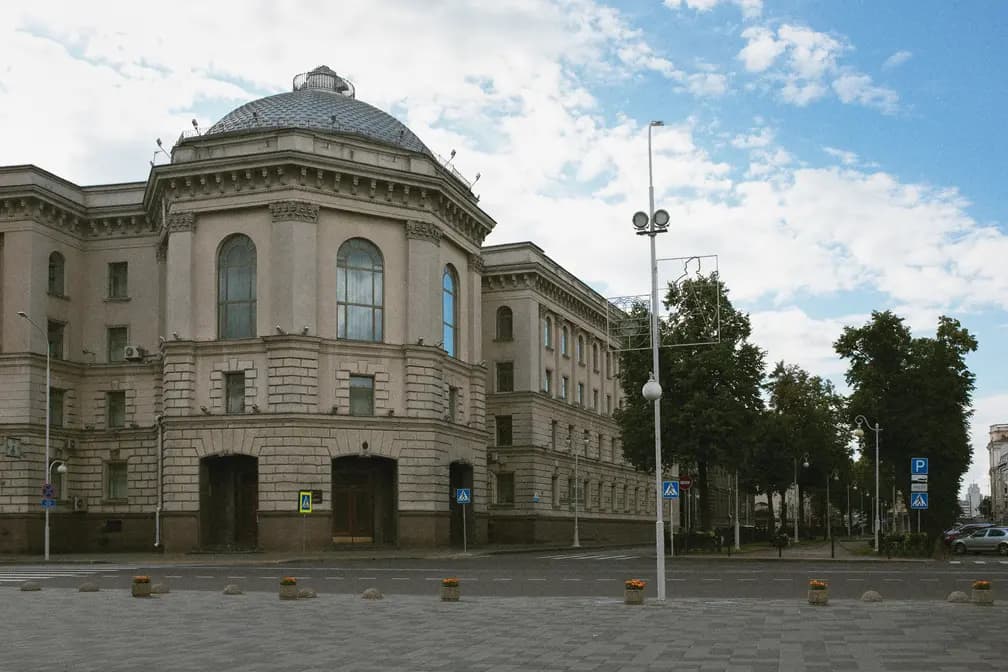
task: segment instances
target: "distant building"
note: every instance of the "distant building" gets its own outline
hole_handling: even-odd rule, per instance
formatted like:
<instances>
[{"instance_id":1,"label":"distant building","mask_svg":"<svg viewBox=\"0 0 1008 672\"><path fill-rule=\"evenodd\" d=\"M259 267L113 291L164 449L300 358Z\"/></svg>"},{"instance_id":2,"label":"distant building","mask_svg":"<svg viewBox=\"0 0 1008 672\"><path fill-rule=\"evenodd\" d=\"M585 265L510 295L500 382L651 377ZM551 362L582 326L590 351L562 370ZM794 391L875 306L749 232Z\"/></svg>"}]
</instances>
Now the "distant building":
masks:
<instances>
[{"instance_id":1,"label":"distant building","mask_svg":"<svg viewBox=\"0 0 1008 672\"><path fill-rule=\"evenodd\" d=\"M974 518L980 516L979 507L982 501L982 495L979 487L975 482L967 488L967 498L969 516Z\"/></svg>"}]
</instances>

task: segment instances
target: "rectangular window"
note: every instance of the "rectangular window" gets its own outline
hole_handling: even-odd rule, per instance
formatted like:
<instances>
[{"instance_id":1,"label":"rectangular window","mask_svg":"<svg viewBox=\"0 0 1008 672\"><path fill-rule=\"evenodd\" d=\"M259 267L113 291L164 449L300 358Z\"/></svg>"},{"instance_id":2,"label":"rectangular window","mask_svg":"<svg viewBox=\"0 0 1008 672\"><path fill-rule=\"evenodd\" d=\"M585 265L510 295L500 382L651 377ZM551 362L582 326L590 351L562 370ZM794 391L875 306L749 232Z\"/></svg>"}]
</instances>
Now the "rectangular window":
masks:
<instances>
[{"instance_id":1,"label":"rectangular window","mask_svg":"<svg viewBox=\"0 0 1008 672\"><path fill-rule=\"evenodd\" d=\"M58 428L63 426L64 394L64 390L54 388L50 388L49 408L50 420L50 426Z\"/></svg>"},{"instance_id":2,"label":"rectangular window","mask_svg":"<svg viewBox=\"0 0 1008 672\"><path fill-rule=\"evenodd\" d=\"M590 434L589 430L585 430L583 434L583 454L586 458L589 456L588 453L590 442Z\"/></svg>"},{"instance_id":3,"label":"rectangular window","mask_svg":"<svg viewBox=\"0 0 1008 672\"><path fill-rule=\"evenodd\" d=\"M127 500L127 462L123 461L105 463L105 497L109 500Z\"/></svg>"},{"instance_id":4,"label":"rectangular window","mask_svg":"<svg viewBox=\"0 0 1008 672\"><path fill-rule=\"evenodd\" d=\"M568 495L568 504L571 510L573 510L574 503L575 499L575 480L572 478L568 478L567 497Z\"/></svg>"},{"instance_id":5,"label":"rectangular window","mask_svg":"<svg viewBox=\"0 0 1008 672\"><path fill-rule=\"evenodd\" d=\"M577 404L584 407L585 399L585 388L584 384L579 382L577 385Z\"/></svg>"},{"instance_id":6,"label":"rectangular window","mask_svg":"<svg viewBox=\"0 0 1008 672\"><path fill-rule=\"evenodd\" d=\"M611 437L610 441L609 462L616 462L616 437Z\"/></svg>"},{"instance_id":7,"label":"rectangular window","mask_svg":"<svg viewBox=\"0 0 1008 672\"><path fill-rule=\"evenodd\" d=\"M449 387L448 402L448 421L453 423L457 422L458 409L459 387Z\"/></svg>"},{"instance_id":8,"label":"rectangular window","mask_svg":"<svg viewBox=\"0 0 1008 672\"><path fill-rule=\"evenodd\" d=\"M597 389L593 389L592 394L592 409L598 413L599 407L599 393Z\"/></svg>"},{"instance_id":9,"label":"rectangular window","mask_svg":"<svg viewBox=\"0 0 1008 672\"><path fill-rule=\"evenodd\" d=\"M597 453L596 455L597 459L602 460L603 456L603 446L604 438L602 433L598 434Z\"/></svg>"},{"instance_id":10,"label":"rectangular window","mask_svg":"<svg viewBox=\"0 0 1008 672\"><path fill-rule=\"evenodd\" d=\"M245 372L234 372L225 374L226 413L231 414L241 414L245 413Z\"/></svg>"},{"instance_id":11,"label":"rectangular window","mask_svg":"<svg viewBox=\"0 0 1008 672\"><path fill-rule=\"evenodd\" d=\"M125 362L125 349L128 339L128 328L120 326L118 327L107 327L107 361L110 363Z\"/></svg>"},{"instance_id":12,"label":"rectangular window","mask_svg":"<svg viewBox=\"0 0 1008 672\"><path fill-rule=\"evenodd\" d=\"M553 381L552 371L548 369L545 370L544 385L544 392L552 397L553 388L552 379Z\"/></svg>"},{"instance_id":13,"label":"rectangular window","mask_svg":"<svg viewBox=\"0 0 1008 672\"><path fill-rule=\"evenodd\" d=\"M560 385L560 398L565 400L568 398L567 394L568 384L568 380L567 376L561 376Z\"/></svg>"},{"instance_id":14,"label":"rectangular window","mask_svg":"<svg viewBox=\"0 0 1008 672\"><path fill-rule=\"evenodd\" d=\"M496 437L498 446L512 446L512 416L507 415L505 416L496 416Z\"/></svg>"},{"instance_id":15,"label":"rectangular window","mask_svg":"<svg viewBox=\"0 0 1008 672\"><path fill-rule=\"evenodd\" d=\"M605 411L607 415L612 415L612 398L610 394L606 394L606 406Z\"/></svg>"},{"instance_id":16,"label":"rectangular window","mask_svg":"<svg viewBox=\"0 0 1008 672\"><path fill-rule=\"evenodd\" d=\"M566 441L566 447L568 452L572 452L574 448L573 441L574 443L574 425L568 425L568 429Z\"/></svg>"},{"instance_id":17,"label":"rectangular window","mask_svg":"<svg viewBox=\"0 0 1008 672\"><path fill-rule=\"evenodd\" d=\"M514 367L513 362L499 362L496 364L497 384L497 392L514 392Z\"/></svg>"},{"instance_id":18,"label":"rectangular window","mask_svg":"<svg viewBox=\"0 0 1008 672\"><path fill-rule=\"evenodd\" d=\"M496 479L496 489L497 499L496 503L500 505L514 505L514 473L498 473Z\"/></svg>"},{"instance_id":19,"label":"rectangular window","mask_svg":"<svg viewBox=\"0 0 1008 672\"><path fill-rule=\"evenodd\" d=\"M106 393L106 424L107 428L121 428L125 426L126 404L125 391L110 391Z\"/></svg>"},{"instance_id":20,"label":"rectangular window","mask_svg":"<svg viewBox=\"0 0 1008 672\"><path fill-rule=\"evenodd\" d=\"M602 484L600 480L596 485L595 494L595 501L594 506L595 510L602 511Z\"/></svg>"},{"instance_id":21,"label":"rectangular window","mask_svg":"<svg viewBox=\"0 0 1008 672\"><path fill-rule=\"evenodd\" d=\"M560 502L560 496L558 484L558 476L553 475L551 481L551 500L553 508L559 508Z\"/></svg>"},{"instance_id":22,"label":"rectangular window","mask_svg":"<svg viewBox=\"0 0 1008 672\"><path fill-rule=\"evenodd\" d=\"M350 415L357 416L370 416L374 415L374 379L370 376L359 376L351 375L349 380L350 392Z\"/></svg>"},{"instance_id":23,"label":"rectangular window","mask_svg":"<svg viewBox=\"0 0 1008 672\"><path fill-rule=\"evenodd\" d=\"M128 298L128 262L115 262L108 264L108 298L115 299L121 299Z\"/></svg>"},{"instance_id":24,"label":"rectangular window","mask_svg":"<svg viewBox=\"0 0 1008 672\"><path fill-rule=\"evenodd\" d=\"M607 352L605 357L606 367L606 377L611 379L612 375L612 367L611 369L612 362L611 353Z\"/></svg>"},{"instance_id":25,"label":"rectangular window","mask_svg":"<svg viewBox=\"0 0 1008 672\"><path fill-rule=\"evenodd\" d=\"M551 444L551 448L555 451L557 447L558 421L554 420L551 420L551 434L550 438Z\"/></svg>"},{"instance_id":26,"label":"rectangular window","mask_svg":"<svg viewBox=\"0 0 1008 672\"><path fill-rule=\"evenodd\" d=\"M65 324L60 322L52 321L48 321L47 326L47 332L49 344L49 354L52 359L62 360L64 356L64 338Z\"/></svg>"}]
</instances>

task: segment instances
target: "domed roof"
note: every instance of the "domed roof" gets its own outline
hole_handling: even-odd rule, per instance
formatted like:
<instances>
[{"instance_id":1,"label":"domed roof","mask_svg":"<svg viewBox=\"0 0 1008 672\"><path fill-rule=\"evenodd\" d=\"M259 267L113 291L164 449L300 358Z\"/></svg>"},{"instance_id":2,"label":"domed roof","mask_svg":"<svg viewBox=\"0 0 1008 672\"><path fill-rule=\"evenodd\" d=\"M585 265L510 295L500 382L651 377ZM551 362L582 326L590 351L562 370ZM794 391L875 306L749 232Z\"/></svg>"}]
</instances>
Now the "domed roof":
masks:
<instances>
[{"instance_id":1,"label":"domed roof","mask_svg":"<svg viewBox=\"0 0 1008 672\"><path fill-rule=\"evenodd\" d=\"M433 156L431 152L414 133L392 116L356 98L353 85L326 66L322 66L294 78L294 90L252 101L233 110L208 129L203 135L208 135L273 128L304 128L341 134L357 135L370 140Z\"/></svg>"}]
</instances>

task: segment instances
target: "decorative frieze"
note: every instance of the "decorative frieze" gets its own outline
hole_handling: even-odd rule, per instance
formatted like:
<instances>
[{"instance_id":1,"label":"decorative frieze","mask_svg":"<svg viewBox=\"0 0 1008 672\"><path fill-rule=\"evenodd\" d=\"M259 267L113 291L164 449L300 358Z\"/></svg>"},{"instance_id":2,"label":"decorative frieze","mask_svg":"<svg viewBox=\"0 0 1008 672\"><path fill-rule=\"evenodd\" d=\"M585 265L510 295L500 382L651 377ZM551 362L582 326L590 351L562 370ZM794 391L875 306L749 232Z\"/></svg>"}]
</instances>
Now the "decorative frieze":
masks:
<instances>
[{"instance_id":1,"label":"decorative frieze","mask_svg":"<svg viewBox=\"0 0 1008 672\"><path fill-rule=\"evenodd\" d=\"M195 232L196 228L195 216L193 212L179 212L169 214L167 220L168 233L185 232Z\"/></svg>"},{"instance_id":2,"label":"decorative frieze","mask_svg":"<svg viewBox=\"0 0 1008 672\"><path fill-rule=\"evenodd\" d=\"M426 240L439 246L443 234L440 228L434 224L426 222L422 222L411 220L407 220L405 224L406 236L408 238Z\"/></svg>"},{"instance_id":3,"label":"decorative frieze","mask_svg":"<svg viewBox=\"0 0 1008 672\"><path fill-rule=\"evenodd\" d=\"M297 221L309 223L317 223L319 212L319 205L313 203L302 201L286 200L269 203L273 222L292 221Z\"/></svg>"},{"instance_id":4,"label":"decorative frieze","mask_svg":"<svg viewBox=\"0 0 1008 672\"><path fill-rule=\"evenodd\" d=\"M480 254L470 254L468 257L468 270L471 272L475 271L477 273L482 274L485 267L485 260Z\"/></svg>"}]
</instances>

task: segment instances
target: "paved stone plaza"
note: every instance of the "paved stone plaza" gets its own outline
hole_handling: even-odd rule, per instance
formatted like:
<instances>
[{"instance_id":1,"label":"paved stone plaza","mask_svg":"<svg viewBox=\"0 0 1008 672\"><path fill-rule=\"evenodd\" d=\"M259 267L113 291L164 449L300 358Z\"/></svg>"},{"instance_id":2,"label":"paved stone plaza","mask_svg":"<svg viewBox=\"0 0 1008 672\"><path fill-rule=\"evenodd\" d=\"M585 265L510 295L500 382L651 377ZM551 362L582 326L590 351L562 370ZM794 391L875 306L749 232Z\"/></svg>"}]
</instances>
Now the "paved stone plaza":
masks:
<instances>
[{"instance_id":1,"label":"paved stone plaza","mask_svg":"<svg viewBox=\"0 0 1008 672\"><path fill-rule=\"evenodd\" d=\"M38 592L0 589L0 617L7 626L4 645L0 648L0 670L101 671L214 671L233 670L454 671L681 670L751 672L812 670L1003 671L1008 649L1001 632L1008 608L937 602L892 602L873 604L838 600L825 607L811 607L797 597L793 600L674 600L665 605L627 606L617 599L541 598L464 598L460 603L441 603L433 585L431 597L387 595L383 601L365 601L356 596L323 594L314 600L280 601L274 594L256 593L228 597L216 592L180 591L149 599L130 598L127 588L90 593L48 588Z\"/></svg>"}]
</instances>

